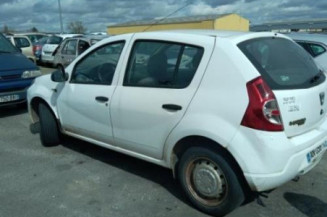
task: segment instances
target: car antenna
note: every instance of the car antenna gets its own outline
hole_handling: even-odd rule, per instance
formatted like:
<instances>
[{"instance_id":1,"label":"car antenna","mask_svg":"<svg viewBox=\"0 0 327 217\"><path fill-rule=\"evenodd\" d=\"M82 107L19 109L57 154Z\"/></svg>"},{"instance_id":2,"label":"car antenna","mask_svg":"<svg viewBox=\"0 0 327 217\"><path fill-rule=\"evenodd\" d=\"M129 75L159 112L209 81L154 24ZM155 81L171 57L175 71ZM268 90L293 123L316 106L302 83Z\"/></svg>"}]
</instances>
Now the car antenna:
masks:
<instances>
[{"instance_id":1,"label":"car antenna","mask_svg":"<svg viewBox=\"0 0 327 217\"><path fill-rule=\"evenodd\" d=\"M144 32L149 29L153 26L168 18L169 17L185 8L191 4L192 3L189 3L179 8L170 14L158 20L147 27L141 32Z\"/></svg>"}]
</instances>

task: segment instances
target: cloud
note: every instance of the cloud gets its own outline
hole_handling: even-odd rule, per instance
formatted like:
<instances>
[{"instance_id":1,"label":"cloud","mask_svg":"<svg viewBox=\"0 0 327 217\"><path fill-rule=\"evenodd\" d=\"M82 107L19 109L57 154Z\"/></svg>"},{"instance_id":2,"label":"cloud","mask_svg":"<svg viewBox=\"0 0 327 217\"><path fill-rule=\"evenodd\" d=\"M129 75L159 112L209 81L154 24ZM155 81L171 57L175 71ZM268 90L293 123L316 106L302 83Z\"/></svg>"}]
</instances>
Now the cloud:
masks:
<instances>
[{"instance_id":1,"label":"cloud","mask_svg":"<svg viewBox=\"0 0 327 217\"><path fill-rule=\"evenodd\" d=\"M254 24L275 21L295 19L306 19L327 18L327 4L326 0L317 0L313 1L303 0L202 0L144 0L142 1L136 0L61 0L64 28L67 29L67 25L71 22L76 21L81 21L89 31L106 31L107 25L127 22L131 21L152 19L158 17L165 17L178 9L183 8L171 16L186 16L212 14L237 13L248 19ZM6 25L13 29L20 30L26 30L36 26L40 31L53 32L60 31L58 8L58 0L0 0L0 27Z\"/></svg>"}]
</instances>

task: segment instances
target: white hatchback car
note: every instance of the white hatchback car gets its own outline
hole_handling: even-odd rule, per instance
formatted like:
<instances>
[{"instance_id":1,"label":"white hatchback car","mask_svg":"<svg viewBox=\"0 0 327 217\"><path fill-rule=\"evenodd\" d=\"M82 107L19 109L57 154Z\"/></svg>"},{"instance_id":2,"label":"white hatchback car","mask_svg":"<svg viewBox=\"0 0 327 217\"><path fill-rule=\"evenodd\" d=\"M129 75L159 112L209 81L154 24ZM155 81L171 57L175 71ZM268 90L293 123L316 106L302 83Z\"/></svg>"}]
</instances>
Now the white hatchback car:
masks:
<instances>
[{"instance_id":1,"label":"white hatchback car","mask_svg":"<svg viewBox=\"0 0 327 217\"><path fill-rule=\"evenodd\" d=\"M60 144L60 134L65 134L172 169L187 196L196 208L213 215L224 215L244 202L247 190L262 192L275 188L294 178L311 170L321 159L326 149L327 129L325 94L327 89L327 83L325 75L319 71L313 60L306 52L287 37L280 34L267 33L206 31L194 30L127 34L104 39L89 49L76 59L66 68L66 72L59 71L37 78L28 91L29 112L33 123L40 122L40 134L42 145L49 146Z\"/></svg>"}]
</instances>

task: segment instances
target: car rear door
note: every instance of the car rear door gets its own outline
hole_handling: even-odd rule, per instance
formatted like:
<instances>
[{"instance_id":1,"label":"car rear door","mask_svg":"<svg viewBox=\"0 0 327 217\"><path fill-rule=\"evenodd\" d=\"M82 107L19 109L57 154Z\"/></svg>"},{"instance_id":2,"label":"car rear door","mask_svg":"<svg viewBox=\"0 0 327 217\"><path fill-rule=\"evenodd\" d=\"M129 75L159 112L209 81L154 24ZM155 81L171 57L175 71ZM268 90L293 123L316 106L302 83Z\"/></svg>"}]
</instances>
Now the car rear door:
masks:
<instances>
[{"instance_id":1,"label":"car rear door","mask_svg":"<svg viewBox=\"0 0 327 217\"><path fill-rule=\"evenodd\" d=\"M278 103L281 117L285 133L289 138L303 133L309 131L318 125L325 119L327 110L326 95L327 86L325 74L319 70L311 56L303 49L290 40L283 38L260 38L243 42L239 46L243 52L257 69L268 85L272 89Z\"/></svg>"},{"instance_id":2,"label":"car rear door","mask_svg":"<svg viewBox=\"0 0 327 217\"><path fill-rule=\"evenodd\" d=\"M191 100L195 93L200 82L213 49L215 41L214 37L199 37L195 43L194 39L188 36L174 37L170 35L160 37L156 34L144 36L140 34L133 39L133 43L124 76L120 78L122 85L118 86L113 97L111 107L111 114L113 125L114 138L118 146L142 154L159 159L163 158L163 148L168 135L181 119L186 111Z\"/></svg>"}]
</instances>

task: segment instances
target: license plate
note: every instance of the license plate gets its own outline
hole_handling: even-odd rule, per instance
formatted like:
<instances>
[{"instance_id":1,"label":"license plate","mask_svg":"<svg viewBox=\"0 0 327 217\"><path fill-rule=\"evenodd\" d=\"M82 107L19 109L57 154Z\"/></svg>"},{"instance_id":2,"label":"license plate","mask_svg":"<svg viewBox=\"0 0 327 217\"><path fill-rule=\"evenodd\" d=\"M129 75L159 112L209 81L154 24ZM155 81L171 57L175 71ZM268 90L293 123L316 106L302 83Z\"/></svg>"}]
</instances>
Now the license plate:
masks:
<instances>
[{"instance_id":1,"label":"license plate","mask_svg":"<svg viewBox=\"0 0 327 217\"><path fill-rule=\"evenodd\" d=\"M8 102L18 100L19 99L19 95L14 94L16 95L1 96L0 99L0 103Z\"/></svg>"},{"instance_id":2,"label":"license plate","mask_svg":"<svg viewBox=\"0 0 327 217\"><path fill-rule=\"evenodd\" d=\"M320 154L321 153L326 149L327 149L327 141L325 141L325 142L314 149L308 153L307 154L307 159L308 163L310 163L314 161L315 161L315 160Z\"/></svg>"}]
</instances>

